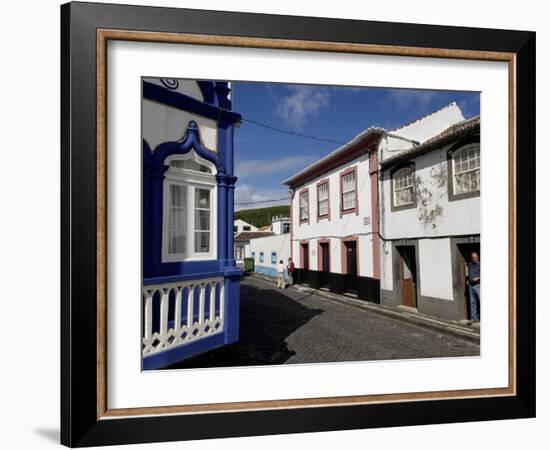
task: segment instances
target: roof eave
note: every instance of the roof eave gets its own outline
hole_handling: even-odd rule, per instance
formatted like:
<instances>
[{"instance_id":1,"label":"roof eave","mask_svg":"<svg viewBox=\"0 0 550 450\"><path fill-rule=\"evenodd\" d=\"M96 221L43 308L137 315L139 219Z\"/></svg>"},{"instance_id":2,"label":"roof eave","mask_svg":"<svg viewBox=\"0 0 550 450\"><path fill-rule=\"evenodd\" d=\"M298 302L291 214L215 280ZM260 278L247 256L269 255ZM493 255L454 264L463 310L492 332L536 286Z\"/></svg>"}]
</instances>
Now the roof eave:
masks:
<instances>
[{"instance_id":1,"label":"roof eave","mask_svg":"<svg viewBox=\"0 0 550 450\"><path fill-rule=\"evenodd\" d=\"M369 138L370 138L374 135L382 136L386 132L383 128L371 127L343 145L319 160L297 173L291 177L286 179L281 182L282 185L286 185L291 188L302 184L307 181L308 178L314 177L318 170L344 154L349 150L359 145Z\"/></svg>"}]
</instances>

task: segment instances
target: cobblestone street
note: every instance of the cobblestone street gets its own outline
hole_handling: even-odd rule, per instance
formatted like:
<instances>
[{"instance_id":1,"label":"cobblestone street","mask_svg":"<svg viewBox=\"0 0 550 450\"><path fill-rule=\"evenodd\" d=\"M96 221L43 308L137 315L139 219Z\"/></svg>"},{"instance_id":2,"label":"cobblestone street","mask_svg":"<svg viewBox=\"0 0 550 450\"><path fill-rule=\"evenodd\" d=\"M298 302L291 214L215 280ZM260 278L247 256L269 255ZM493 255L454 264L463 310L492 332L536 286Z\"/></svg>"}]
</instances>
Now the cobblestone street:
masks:
<instances>
[{"instance_id":1,"label":"cobblestone street","mask_svg":"<svg viewBox=\"0 0 550 450\"><path fill-rule=\"evenodd\" d=\"M274 284L257 278L246 277L241 284L241 313L240 338L237 343L212 351L169 368L189 368L348 361L443 357L470 356L479 355L479 345L444 332L429 329L359 308L295 289L278 290Z\"/></svg>"}]
</instances>

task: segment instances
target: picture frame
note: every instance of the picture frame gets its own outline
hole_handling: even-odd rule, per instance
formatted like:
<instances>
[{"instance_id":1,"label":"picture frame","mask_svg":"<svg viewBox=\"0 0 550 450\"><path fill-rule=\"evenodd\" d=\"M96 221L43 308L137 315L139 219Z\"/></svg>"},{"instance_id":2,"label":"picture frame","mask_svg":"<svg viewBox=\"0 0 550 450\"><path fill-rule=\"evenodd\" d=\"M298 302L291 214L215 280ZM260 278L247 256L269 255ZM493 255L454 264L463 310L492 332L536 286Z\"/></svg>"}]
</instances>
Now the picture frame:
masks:
<instances>
[{"instance_id":1,"label":"picture frame","mask_svg":"<svg viewBox=\"0 0 550 450\"><path fill-rule=\"evenodd\" d=\"M323 431L535 417L535 109L535 33L531 32L320 18L283 16L75 2L61 6L61 206L61 443L72 447ZM107 402L107 321L106 295L107 254L106 189L107 115L107 42L112 40L250 48L453 59L503 61L508 64L509 78L509 204L508 242L509 254L509 385L505 388L339 397L310 398L196 405L179 405L119 410L109 408Z\"/></svg>"}]
</instances>

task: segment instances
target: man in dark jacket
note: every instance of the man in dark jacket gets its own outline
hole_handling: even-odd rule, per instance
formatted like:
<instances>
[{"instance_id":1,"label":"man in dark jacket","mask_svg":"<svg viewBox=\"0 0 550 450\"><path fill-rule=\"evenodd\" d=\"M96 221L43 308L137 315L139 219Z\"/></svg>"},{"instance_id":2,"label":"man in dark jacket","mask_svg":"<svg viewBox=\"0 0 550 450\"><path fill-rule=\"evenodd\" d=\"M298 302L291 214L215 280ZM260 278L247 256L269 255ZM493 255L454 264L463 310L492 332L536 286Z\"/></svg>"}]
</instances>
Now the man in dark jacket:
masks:
<instances>
[{"instance_id":1,"label":"man in dark jacket","mask_svg":"<svg viewBox=\"0 0 550 450\"><path fill-rule=\"evenodd\" d=\"M472 252L470 256L470 262L467 264L468 268L468 286L469 290L471 319L473 321L480 321L480 316L479 312L480 308L480 265L479 256L476 252Z\"/></svg>"},{"instance_id":2,"label":"man in dark jacket","mask_svg":"<svg viewBox=\"0 0 550 450\"><path fill-rule=\"evenodd\" d=\"M293 275L295 268L292 258L289 257L288 260L287 270L288 276L288 283L289 285L293 285L294 280Z\"/></svg>"}]
</instances>

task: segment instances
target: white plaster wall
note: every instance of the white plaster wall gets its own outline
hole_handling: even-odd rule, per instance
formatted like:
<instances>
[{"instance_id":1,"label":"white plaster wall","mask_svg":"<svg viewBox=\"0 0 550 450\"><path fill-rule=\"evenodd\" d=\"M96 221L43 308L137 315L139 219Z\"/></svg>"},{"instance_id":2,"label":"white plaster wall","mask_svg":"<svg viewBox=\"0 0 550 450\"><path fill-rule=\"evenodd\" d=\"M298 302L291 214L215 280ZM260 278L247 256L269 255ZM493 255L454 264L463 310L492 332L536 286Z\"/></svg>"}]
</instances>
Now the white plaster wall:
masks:
<instances>
[{"instance_id":1,"label":"white plaster wall","mask_svg":"<svg viewBox=\"0 0 550 450\"><path fill-rule=\"evenodd\" d=\"M371 186L368 155L363 155L349 163L322 175L302 186L296 188L296 192L292 201L292 223L294 244L294 260L301 266L299 241L304 240L310 240L310 268L317 271L317 240L321 238L331 238L331 271L341 273L341 252L340 239L357 234L360 238L358 251L359 259L359 276L372 276L372 244L369 237L372 231L371 202ZM340 172L354 166L357 166L358 214L352 213L340 216ZM317 182L326 178L329 180L330 220L324 219L317 221ZM310 223L299 223L299 192L305 188L309 188L310 214ZM365 218L369 218L369 223L365 225ZM360 236L366 236L365 240Z\"/></svg>"},{"instance_id":2,"label":"white plaster wall","mask_svg":"<svg viewBox=\"0 0 550 450\"><path fill-rule=\"evenodd\" d=\"M422 239L418 241L419 251L419 270L421 295L446 300L453 301L453 292L450 239Z\"/></svg>"},{"instance_id":3,"label":"white plaster wall","mask_svg":"<svg viewBox=\"0 0 550 450\"><path fill-rule=\"evenodd\" d=\"M193 120L199 125L199 130L203 145L213 151L217 151L217 126L216 121L184 111L164 105L160 103L143 98L142 105L142 133L144 138L152 149L164 142L178 141L185 135L189 121Z\"/></svg>"},{"instance_id":4,"label":"white plaster wall","mask_svg":"<svg viewBox=\"0 0 550 450\"><path fill-rule=\"evenodd\" d=\"M392 243L390 242L382 241L381 246L381 289L386 290L393 290L393 270Z\"/></svg>"},{"instance_id":5,"label":"white plaster wall","mask_svg":"<svg viewBox=\"0 0 550 450\"><path fill-rule=\"evenodd\" d=\"M359 236L358 250L359 268L359 275L363 276L374 277L373 262L374 257L378 258L380 255L373 255L373 245L372 247L373 235L367 235L365 236Z\"/></svg>"},{"instance_id":6,"label":"white plaster wall","mask_svg":"<svg viewBox=\"0 0 550 450\"><path fill-rule=\"evenodd\" d=\"M394 239L420 237L434 237L452 235L468 235L480 233L480 197L450 201L448 200L447 165L446 151L448 146L410 160L415 162L416 176L420 181L417 191L417 204L415 208L396 211L391 211L391 190L390 169L381 173L381 232L385 239ZM435 211L440 211L431 218L430 214ZM421 204L423 199L426 204Z\"/></svg>"},{"instance_id":7,"label":"white plaster wall","mask_svg":"<svg viewBox=\"0 0 550 450\"><path fill-rule=\"evenodd\" d=\"M275 251L277 254L277 262L282 259L286 265L287 261L290 256L290 234L285 234L283 235L278 235L252 239L251 238L249 250L250 254L255 251L255 264L263 266L276 267L276 264L271 264L271 252ZM263 251L264 253L264 263L259 263L259 254Z\"/></svg>"},{"instance_id":8,"label":"white plaster wall","mask_svg":"<svg viewBox=\"0 0 550 450\"><path fill-rule=\"evenodd\" d=\"M421 143L442 132L449 127L464 120L464 117L461 110L456 103L453 102L445 107L428 115L392 131L391 133ZM380 161L396 155L412 146L411 142L388 136L381 141L380 148Z\"/></svg>"}]
</instances>

